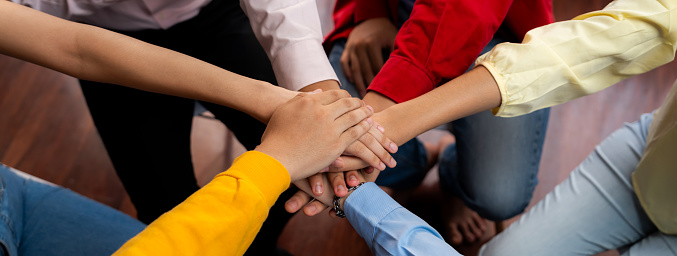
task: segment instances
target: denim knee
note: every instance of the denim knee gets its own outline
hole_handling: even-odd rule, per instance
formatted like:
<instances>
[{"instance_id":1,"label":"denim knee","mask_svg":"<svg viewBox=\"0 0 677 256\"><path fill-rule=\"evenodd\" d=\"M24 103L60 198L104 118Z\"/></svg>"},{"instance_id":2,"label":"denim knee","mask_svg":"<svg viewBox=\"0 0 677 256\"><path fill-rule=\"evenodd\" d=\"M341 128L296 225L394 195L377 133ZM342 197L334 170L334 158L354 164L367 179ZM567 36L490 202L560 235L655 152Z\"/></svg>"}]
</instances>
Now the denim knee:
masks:
<instances>
[{"instance_id":1,"label":"denim knee","mask_svg":"<svg viewBox=\"0 0 677 256\"><path fill-rule=\"evenodd\" d=\"M500 166L491 167L499 171L488 171L494 175L473 176L471 172L463 172L459 171L459 164L456 160L456 145L450 145L445 150L439 164L439 170L440 186L443 192L451 194L462 200L466 206L478 213L482 217L494 221L499 221L511 218L523 212L530 202L536 185L538 181L536 171L524 172L522 176L512 175L500 175L505 172L500 172Z\"/></svg>"}]
</instances>

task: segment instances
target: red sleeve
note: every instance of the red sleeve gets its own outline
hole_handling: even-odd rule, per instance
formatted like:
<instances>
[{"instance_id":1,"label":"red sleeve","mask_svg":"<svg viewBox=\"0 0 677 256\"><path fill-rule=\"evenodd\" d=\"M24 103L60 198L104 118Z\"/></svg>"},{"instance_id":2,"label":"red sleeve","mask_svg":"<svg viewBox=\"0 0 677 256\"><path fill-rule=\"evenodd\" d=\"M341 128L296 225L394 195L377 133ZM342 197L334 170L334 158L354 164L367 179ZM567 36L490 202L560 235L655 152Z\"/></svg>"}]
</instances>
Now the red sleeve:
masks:
<instances>
[{"instance_id":1,"label":"red sleeve","mask_svg":"<svg viewBox=\"0 0 677 256\"><path fill-rule=\"evenodd\" d=\"M334 30L327 35L324 42L325 50L329 52L335 41L339 39L344 39L348 37L354 27L361 22L368 19L384 17L389 19L395 21L397 12L397 0L337 0L333 14L334 26L335 24Z\"/></svg>"},{"instance_id":2,"label":"red sleeve","mask_svg":"<svg viewBox=\"0 0 677 256\"><path fill-rule=\"evenodd\" d=\"M391 21L395 21L397 12L397 0L356 0L355 13L355 24L359 24L361 22L373 18L377 18L384 17L390 19Z\"/></svg>"},{"instance_id":3,"label":"red sleeve","mask_svg":"<svg viewBox=\"0 0 677 256\"><path fill-rule=\"evenodd\" d=\"M396 38L395 50L370 85L369 89L380 93L399 103L415 98L464 73L470 66L502 24L514 38L521 40L529 30L554 22L551 0L511 0L507 1L491 0L417 0L410 18L401 29Z\"/></svg>"},{"instance_id":4,"label":"red sleeve","mask_svg":"<svg viewBox=\"0 0 677 256\"><path fill-rule=\"evenodd\" d=\"M418 0L415 4L409 20L403 25L396 38L395 50L371 84L368 89L380 93L399 103L412 99L434 89L435 86L446 82L462 74L467 70L484 47L491 39L503 21L511 5L512 0Z\"/></svg>"}]
</instances>

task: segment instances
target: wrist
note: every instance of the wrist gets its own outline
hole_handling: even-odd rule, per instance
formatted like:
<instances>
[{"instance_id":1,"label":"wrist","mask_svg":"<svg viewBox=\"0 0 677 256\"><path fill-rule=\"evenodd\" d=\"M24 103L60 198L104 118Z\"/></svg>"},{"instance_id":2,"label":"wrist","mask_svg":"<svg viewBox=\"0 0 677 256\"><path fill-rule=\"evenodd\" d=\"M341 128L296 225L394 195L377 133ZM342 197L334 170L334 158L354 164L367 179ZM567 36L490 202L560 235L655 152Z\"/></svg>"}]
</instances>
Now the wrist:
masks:
<instances>
[{"instance_id":1,"label":"wrist","mask_svg":"<svg viewBox=\"0 0 677 256\"><path fill-rule=\"evenodd\" d=\"M360 182L357 186L349 188L347 193L345 196L341 197L334 196L334 206L333 204L334 209L339 217L337 209L344 213L345 215L345 202L349 196L361 186L365 184L366 182L363 178L359 178Z\"/></svg>"},{"instance_id":2,"label":"wrist","mask_svg":"<svg viewBox=\"0 0 677 256\"><path fill-rule=\"evenodd\" d=\"M314 91L318 89L322 89L324 91L332 90L336 90L340 89L340 86L337 80L324 80L306 86L298 91L303 92L310 92Z\"/></svg>"}]
</instances>

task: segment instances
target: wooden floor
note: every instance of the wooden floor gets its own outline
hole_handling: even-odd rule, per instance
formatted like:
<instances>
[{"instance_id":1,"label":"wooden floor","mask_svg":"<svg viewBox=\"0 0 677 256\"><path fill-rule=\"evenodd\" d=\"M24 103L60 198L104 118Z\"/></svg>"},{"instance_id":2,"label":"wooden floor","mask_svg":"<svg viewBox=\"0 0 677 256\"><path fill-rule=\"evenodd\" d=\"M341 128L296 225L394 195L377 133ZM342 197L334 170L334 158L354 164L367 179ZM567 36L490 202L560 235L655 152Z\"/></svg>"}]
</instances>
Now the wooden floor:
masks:
<instances>
[{"instance_id":1,"label":"wooden floor","mask_svg":"<svg viewBox=\"0 0 677 256\"><path fill-rule=\"evenodd\" d=\"M8 57L0 55L0 162L70 189L134 216L135 211L115 173L90 117L76 79L43 68ZM572 169L587 156L598 143L625 122L635 121L641 113L649 112L659 106L677 75L677 64L673 62L646 74L632 78L599 93L552 108L549 126L540 167L539 182L532 204L543 198L557 184L564 180ZM330 218L325 215L310 218L297 214L287 226L278 244L295 255L371 255L363 241L344 220ZM244 151L218 121L197 117L194 121L193 146L196 174L201 184L208 182L216 173L227 168L233 157ZM569 19L583 12L602 8L609 1L603 0L554 0L554 6L557 20ZM435 175L429 175L421 189L416 191L417 203L408 205L411 210L423 216L434 216L437 210L431 206L437 200ZM456 249L468 255L473 255L480 243L462 246ZM423 139L434 141L436 134Z\"/></svg>"}]
</instances>

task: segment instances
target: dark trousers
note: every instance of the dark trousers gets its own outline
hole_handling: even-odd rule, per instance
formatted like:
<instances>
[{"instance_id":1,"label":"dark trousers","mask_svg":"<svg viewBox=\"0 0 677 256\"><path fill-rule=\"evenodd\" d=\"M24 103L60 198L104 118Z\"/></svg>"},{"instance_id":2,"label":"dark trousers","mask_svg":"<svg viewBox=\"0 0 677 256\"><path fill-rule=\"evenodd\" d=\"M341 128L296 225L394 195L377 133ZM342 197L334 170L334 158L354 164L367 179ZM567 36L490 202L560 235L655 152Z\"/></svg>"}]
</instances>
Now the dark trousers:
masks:
<instances>
[{"instance_id":1,"label":"dark trousers","mask_svg":"<svg viewBox=\"0 0 677 256\"><path fill-rule=\"evenodd\" d=\"M190 136L194 106L194 100L152 93L124 87L81 80L80 83L93 119L118 175L137 210L138 219L145 223L149 223L184 200L199 189L194 175L190 149ZM215 0L201 10L200 15L165 30L117 31L129 36L197 58L238 74L276 84L275 77L269 60L254 35L247 18L241 9L237 0ZM259 144L266 125L241 112L215 104L202 102L204 106L229 128L249 151ZM289 196L283 195L279 203L271 209L269 217L248 253L252 255L270 255L275 248L277 238L291 215L284 211L283 202Z\"/></svg>"}]
</instances>

